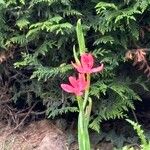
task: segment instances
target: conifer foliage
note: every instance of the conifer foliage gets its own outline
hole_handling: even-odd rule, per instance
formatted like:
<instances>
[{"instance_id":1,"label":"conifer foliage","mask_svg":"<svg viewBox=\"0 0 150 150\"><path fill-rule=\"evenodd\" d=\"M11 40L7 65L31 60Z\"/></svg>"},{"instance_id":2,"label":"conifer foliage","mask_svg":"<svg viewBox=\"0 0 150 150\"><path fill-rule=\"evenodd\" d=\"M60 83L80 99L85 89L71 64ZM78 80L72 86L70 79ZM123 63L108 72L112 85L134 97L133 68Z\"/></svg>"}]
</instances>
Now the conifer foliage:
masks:
<instances>
[{"instance_id":1,"label":"conifer foliage","mask_svg":"<svg viewBox=\"0 0 150 150\"><path fill-rule=\"evenodd\" d=\"M98 74L92 77L91 95L93 98L93 107L90 127L99 132L99 123L105 120L124 117L126 112L130 109L134 109L134 100L141 100L135 89L131 86L137 84L148 90L144 82L147 78L142 71L137 71L130 63L133 59L127 61L124 54L130 50L142 49L146 49L146 55L148 56L149 38L150 24L149 20L150 12L150 0L123 0L119 1L113 0L107 0L103 1L97 0L40 0L1 0L0 3L0 59L2 74L9 77L10 76L4 68L9 65L9 70L12 76L18 73L18 72L26 76L21 80L13 79L10 84L13 90L12 95L14 102L19 101L23 95L30 95L29 99L24 99L29 106L31 102L38 100L43 102L47 109L47 117L53 117L65 113L78 111L75 105L74 97L62 92L60 86L61 81L67 79L67 76L72 73L71 61L73 57L73 46L78 48L76 33L76 23L79 18L82 20L82 25L84 33L87 49L91 51L97 59L101 61L105 64L105 68L103 74ZM148 63L148 57L145 57L146 58Z\"/></svg>"}]
</instances>

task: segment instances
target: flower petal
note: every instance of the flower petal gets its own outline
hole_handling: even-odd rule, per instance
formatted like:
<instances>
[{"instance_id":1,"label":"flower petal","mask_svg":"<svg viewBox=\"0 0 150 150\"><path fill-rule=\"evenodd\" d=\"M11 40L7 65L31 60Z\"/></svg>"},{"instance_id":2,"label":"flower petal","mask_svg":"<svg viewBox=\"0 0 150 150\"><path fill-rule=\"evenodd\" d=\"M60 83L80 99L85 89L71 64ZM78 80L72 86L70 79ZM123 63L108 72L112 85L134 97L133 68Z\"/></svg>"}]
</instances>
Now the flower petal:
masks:
<instances>
[{"instance_id":1,"label":"flower petal","mask_svg":"<svg viewBox=\"0 0 150 150\"><path fill-rule=\"evenodd\" d=\"M79 92L75 92L76 97L77 96L79 96L83 95L83 92L79 91L81 92L77 91Z\"/></svg>"},{"instance_id":2,"label":"flower petal","mask_svg":"<svg viewBox=\"0 0 150 150\"><path fill-rule=\"evenodd\" d=\"M73 68L74 66L75 70L76 68L79 73L85 73L84 68L81 68L83 67L79 64L76 64L72 62L71 61Z\"/></svg>"},{"instance_id":3,"label":"flower petal","mask_svg":"<svg viewBox=\"0 0 150 150\"><path fill-rule=\"evenodd\" d=\"M85 75L84 74L80 74L79 72L78 77L78 81L79 85L78 85L80 90L85 90L85 89L87 85L87 81L85 79Z\"/></svg>"},{"instance_id":4,"label":"flower petal","mask_svg":"<svg viewBox=\"0 0 150 150\"><path fill-rule=\"evenodd\" d=\"M69 81L73 87L77 87L78 82L76 78L77 77L70 76L69 79Z\"/></svg>"},{"instance_id":5,"label":"flower petal","mask_svg":"<svg viewBox=\"0 0 150 150\"><path fill-rule=\"evenodd\" d=\"M82 66L85 70L89 70L90 69L93 67L94 61L93 57L91 53L87 54L89 53L83 53L85 54L81 55L81 62Z\"/></svg>"},{"instance_id":6,"label":"flower petal","mask_svg":"<svg viewBox=\"0 0 150 150\"><path fill-rule=\"evenodd\" d=\"M72 65L76 70L79 66L80 65L72 62L71 62Z\"/></svg>"},{"instance_id":7,"label":"flower petal","mask_svg":"<svg viewBox=\"0 0 150 150\"><path fill-rule=\"evenodd\" d=\"M74 93L74 88L68 84L61 84L61 88L65 91L69 93Z\"/></svg>"},{"instance_id":8,"label":"flower petal","mask_svg":"<svg viewBox=\"0 0 150 150\"><path fill-rule=\"evenodd\" d=\"M102 63L101 66L91 69L91 73L100 72L103 70L104 66Z\"/></svg>"}]
</instances>

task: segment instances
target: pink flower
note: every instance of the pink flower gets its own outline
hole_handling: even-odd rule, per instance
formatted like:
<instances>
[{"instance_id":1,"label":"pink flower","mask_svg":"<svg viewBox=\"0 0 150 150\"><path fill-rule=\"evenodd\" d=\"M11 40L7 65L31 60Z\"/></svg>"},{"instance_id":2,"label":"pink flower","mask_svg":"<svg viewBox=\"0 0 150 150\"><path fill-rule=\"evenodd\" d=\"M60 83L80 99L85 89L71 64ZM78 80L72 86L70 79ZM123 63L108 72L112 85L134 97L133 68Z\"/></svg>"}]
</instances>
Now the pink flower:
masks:
<instances>
[{"instance_id":1,"label":"pink flower","mask_svg":"<svg viewBox=\"0 0 150 150\"><path fill-rule=\"evenodd\" d=\"M85 53L81 55L81 62L80 60L81 64L76 64L78 63L74 64L76 63L72 63L73 67L76 68L79 73L88 73L88 74L102 71L104 67L104 66L102 63L99 67L93 68L94 63L94 59L91 53Z\"/></svg>"},{"instance_id":2,"label":"pink flower","mask_svg":"<svg viewBox=\"0 0 150 150\"><path fill-rule=\"evenodd\" d=\"M87 85L87 80L86 82L84 74L80 74L79 73L78 78L71 76L70 75L69 80L70 84L61 84L61 88L65 91L69 93L73 93L78 96L81 96L82 95L84 90L86 89Z\"/></svg>"}]
</instances>

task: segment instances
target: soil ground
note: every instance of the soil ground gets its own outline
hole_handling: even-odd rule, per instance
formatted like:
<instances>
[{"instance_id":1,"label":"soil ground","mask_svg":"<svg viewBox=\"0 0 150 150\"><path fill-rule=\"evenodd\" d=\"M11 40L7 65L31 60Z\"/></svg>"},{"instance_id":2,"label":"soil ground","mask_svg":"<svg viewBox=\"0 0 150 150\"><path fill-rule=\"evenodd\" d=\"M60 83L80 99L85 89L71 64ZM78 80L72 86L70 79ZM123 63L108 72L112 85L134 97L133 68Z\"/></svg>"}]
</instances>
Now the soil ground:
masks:
<instances>
[{"instance_id":1,"label":"soil ground","mask_svg":"<svg viewBox=\"0 0 150 150\"><path fill-rule=\"evenodd\" d=\"M66 150L67 148L66 137L64 133L52 123L50 121L46 120L41 120L43 121L34 122L24 128L22 131L13 133L9 135L9 131L10 133L13 129L9 127L5 126L1 124L0 139L0 150L55 150Z\"/></svg>"},{"instance_id":2,"label":"soil ground","mask_svg":"<svg viewBox=\"0 0 150 150\"><path fill-rule=\"evenodd\" d=\"M46 120L33 122L16 132L12 133L10 132L12 132L14 128L7 126L3 124L0 124L0 150L78 150L78 146L76 140L73 140L71 136L70 135L76 134L74 133L68 134L57 126L58 125L53 123L55 122L44 119ZM94 148L96 150L113 150L113 146L112 144L107 142L102 142L104 143L101 143ZM72 139L72 142L68 142L71 141Z\"/></svg>"}]
</instances>

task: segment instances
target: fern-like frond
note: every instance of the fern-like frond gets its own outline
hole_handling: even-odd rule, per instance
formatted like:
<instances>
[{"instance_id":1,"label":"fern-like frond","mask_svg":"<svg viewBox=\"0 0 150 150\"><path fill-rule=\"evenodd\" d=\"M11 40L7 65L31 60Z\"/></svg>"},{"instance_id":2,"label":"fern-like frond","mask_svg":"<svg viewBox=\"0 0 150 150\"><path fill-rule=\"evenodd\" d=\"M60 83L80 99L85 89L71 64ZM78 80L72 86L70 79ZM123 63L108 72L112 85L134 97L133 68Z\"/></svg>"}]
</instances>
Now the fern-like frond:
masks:
<instances>
[{"instance_id":1,"label":"fern-like frond","mask_svg":"<svg viewBox=\"0 0 150 150\"><path fill-rule=\"evenodd\" d=\"M133 99L134 100L141 100L139 96L131 89L126 84L120 83L115 82L112 84L107 85L102 82L97 82L99 83L95 83L94 87L92 87L91 92L92 95L98 97L98 99L94 107L93 111L98 113L95 114L96 116L92 121L89 127L97 131L98 131L99 127L98 126L102 120L106 120L110 119L121 118L125 117L125 111L128 111L129 108L134 109ZM102 98L105 97L107 98Z\"/></svg>"},{"instance_id":2,"label":"fern-like frond","mask_svg":"<svg viewBox=\"0 0 150 150\"><path fill-rule=\"evenodd\" d=\"M53 110L49 110L48 108L47 112L48 118L54 118L59 115L65 114L69 112L78 112L79 111L77 107L64 107L62 108Z\"/></svg>"},{"instance_id":3,"label":"fern-like frond","mask_svg":"<svg viewBox=\"0 0 150 150\"><path fill-rule=\"evenodd\" d=\"M31 25L30 28L29 32L27 33L27 37L34 33L34 32L42 30L46 30L48 32L55 32L56 34L61 33L59 34L64 34L66 29L67 30L68 30L72 28L72 25L69 23L68 22L64 23L60 23L60 22L63 18L60 16L56 16L46 21L34 24Z\"/></svg>"},{"instance_id":4,"label":"fern-like frond","mask_svg":"<svg viewBox=\"0 0 150 150\"><path fill-rule=\"evenodd\" d=\"M6 43L6 45L10 45L10 43L19 44L21 46L25 45L27 42L26 35L19 35L15 36L9 39Z\"/></svg>"},{"instance_id":5,"label":"fern-like frond","mask_svg":"<svg viewBox=\"0 0 150 150\"><path fill-rule=\"evenodd\" d=\"M26 27L30 24L29 20L28 20L25 18L21 18L15 22L17 23L16 24L19 28L21 30L25 27Z\"/></svg>"},{"instance_id":6,"label":"fern-like frond","mask_svg":"<svg viewBox=\"0 0 150 150\"><path fill-rule=\"evenodd\" d=\"M62 64L60 67L51 67L53 68L41 67L37 68L37 70L33 72L33 76L32 74L31 79L34 78L38 78L38 80L42 80L41 79L46 81L48 79L52 77L54 77L58 75L62 75L66 73L68 71L72 69L73 68L69 65Z\"/></svg>"}]
</instances>

